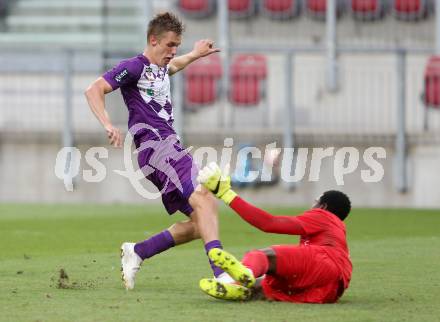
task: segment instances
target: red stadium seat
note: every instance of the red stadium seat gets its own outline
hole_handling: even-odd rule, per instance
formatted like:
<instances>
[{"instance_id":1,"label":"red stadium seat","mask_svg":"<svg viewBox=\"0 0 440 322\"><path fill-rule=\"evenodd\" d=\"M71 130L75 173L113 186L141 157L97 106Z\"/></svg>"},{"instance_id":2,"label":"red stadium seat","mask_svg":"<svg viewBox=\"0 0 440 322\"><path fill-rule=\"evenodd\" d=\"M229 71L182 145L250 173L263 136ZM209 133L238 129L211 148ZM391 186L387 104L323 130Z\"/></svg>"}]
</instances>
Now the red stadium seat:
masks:
<instances>
[{"instance_id":1,"label":"red stadium seat","mask_svg":"<svg viewBox=\"0 0 440 322\"><path fill-rule=\"evenodd\" d=\"M422 99L425 105L423 119L423 127L426 132L429 127L429 109L440 109L440 56L432 56L429 60L427 64L425 69L424 80L424 88L422 96Z\"/></svg>"},{"instance_id":2,"label":"red stadium seat","mask_svg":"<svg viewBox=\"0 0 440 322\"><path fill-rule=\"evenodd\" d=\"M423 99L426 106L429 107L440 108L440 56L432 56L429 60L426 67L424 77L424 92Z\"/></svg>"},{"instance_id":3,"label":"red stadium seat","mask_svg":"<svg viewBox=\"0 0 440 322\"><path fill-rule=\"evenodd\" d=\"M394 15L397 19L415 21L426 18L428 14L428 5L427 0L393 0L393 11Z\"/></svg>"},{"instance_id":4,"label":"red stadium seat","mask_svg":"<svg viewBox=\"0 0 440 322\"><path fill-rule=\"evenodd\" d=\"M217 98L218 90L217 81L222 75L222 67L220 57L214 54L200 59L189 65L185 71L185 82L186 106L190 106L205 105L214 103Z\"/></svg>"},{"instance_id":5,"label":"red stadium seat","mask_svg":"<svg viewBox=\"0 0 440 322\"><path fill-rule=\"evenodd\" d=\"M267 65L266 58L261 55L244 54L242 55L236 56L231 65L231 71L230 75L231 79L231 85L229 98L232 103L238 105L256 105L259 103L264 92L264 87L263 82L267 76Z\"/></svg>"},{"instance_id":6,"label":"red stadium seat","mask_svg":"<svg viewBox=\"0 0 440 322\"><path fill-rule=\"evenodd\" d=\"M306 7L308 15L315 19L321 20L325 20L326 16L326 4L327 0L305 0L306 2ZM344 0L336 0L336 13L337 17L340 17L344 9Z\"/></svg>"},{"instance_id":7,"label":"red stadium seat","mask_svg":"<svg viewBox=\"0 0 440 322\"><path fill-rule=\"evenodd\" d=\"M228 0L228 4L229 14L231 18L247 18L256 14L256 2L253 0Z\"/></svg>"},{"instance_id":8,"label":"red stadium seat","mask_svg":"<svg viewBox=\"0 0 440 322\"><path fill-rule=\"evenodd\" d=\"M325 15L326 9L326 0L308 0L307 3L307 9L312 13L321 14Z\"/></svg>"},{"instance_id":9,"label":"red stadium seat","mask_svg":"<svg viewBox=\"0 0 440 322\"><path fill-rule=\"evenodd\" d=\"M380 19L384 16L386 9L386 2L383 0L351 0L351 11L354 19L358 20L369 21Z\"/></svg>"},{"instance_id":10,"label":"red stadium seat","mask_svg":"<svg viewBox=\"0 0 440 322\"><path fill-rule=\"evenodd\" d=\"M261 10L263 14L271 18L276 19L289 19L298 16L300 12L301 6L301 2L298 0L262 0L261 5Z\"/></svg>"},{"instance_id":11,"label":"red stadium seat","mask_svg":"<svg viewBox=\"0 0 440 322\"><path fill-rule=\"evenodd\" d=\"M215 0L178 0L178 7L185 15L196 18L209 17L215 10Z\"/></svg>"}]
</instances>

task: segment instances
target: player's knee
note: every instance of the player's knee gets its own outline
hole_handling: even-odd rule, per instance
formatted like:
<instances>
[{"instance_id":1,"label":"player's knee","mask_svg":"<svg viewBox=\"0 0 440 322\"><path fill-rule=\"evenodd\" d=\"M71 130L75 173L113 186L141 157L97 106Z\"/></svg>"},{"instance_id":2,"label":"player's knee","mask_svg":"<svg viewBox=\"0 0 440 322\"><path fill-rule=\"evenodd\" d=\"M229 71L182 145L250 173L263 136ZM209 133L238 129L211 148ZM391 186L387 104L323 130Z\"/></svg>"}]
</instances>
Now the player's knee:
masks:
<instances>
[{"instance_id":1,"label":"player's knee","mask_svg":"<svg viewBox=\"0 0 440 322\"><path fill-rule=\"evenodd\" d=\"M205 198L207 205L211 208L215 210L217 210L218 206L217 198L211 193L207 193L205 196Z\"/></svg>"},{"instance_id":2,"label":"player's knee","mask_svg":"<svg viewBox=\"0 0 440 322\"><path fill-rule=\"evenodd\" d=\"M189 199L189 201L190 205L194 208L206 208L208 207L212 209L217 209L217 201L213 194L203 187L200 188L202 189L196 189L191 195Z\"/></svg>"},{"instance_id":3,"label":"player's knee","mask_svg":"<svg viewBox=\"0 0 440 322\"><path fill-rule=\"evenodd\" d=\"M265 254L265 255L267 258L269 263L268 274L275 274L276 272L277 265L276 254L274 250L275 249L268 247L270 248L265 248L258 250L260 251Z\"/></svg>"},{"instance_id":4,"label":"player's knee","mask_svg":"<svg viewBox=\"0 0 440 322\"><path fill-rule=\"evenodd\" d=\"M201 237L197 226L194 222L194 227L193 227L194 229L192 231L192 236L193 240L198 239L202 238Z\"/></svg>"},{"instance_id":5,"label":"player's knee","mask_svg":"<svg viewBox=\"0 0 440 322\"><path fill-rule=\"evenodd\" d=\"M198 224L191 216L191 218L188 222L189 225L191 225L191 235L193 239L199 239L200 237L199 229L198 228Z\"/></svg>"},{"instance_id":6,"label":"player's knee","mask_svg":"<svg viewBox=\"0 0 440 322\"><path fill-rule=\"evenodd\" d=\"M276 255L275 251L271 248L265 248L261 249L255 249L250 251L245 254L245 258L255 258L260 260L261 261L267 261L268 265L268 268L267 273L271 274L275 274L276 272Z\"/></svg>"},{"instance_id":7,"label":"player's knee","mask_svg":"<svg viewBox=\"0 0 440 322\"><path fill-rule=\"evenodd\" d=\"M254 249L249 251L248 250L245 254L245 257L263 257L261 256L267 257L267 256L266 252L265 252L260 249Z\"/></svg>"},{"instance_id":8,"label":"player's knee","mask_svg":"<svg viewBox=\"0 0 440 322\"><path fill-rule=\"evenodd\" d=\"M274 252L273 248L267 247L268 248L259 249L258 251L262 252L266 254L266 256L270 257L275 256L275 250Z\"/></svg>"},{"instance_id":9,"label":"player's knee","mask_svg":"<svg viewBox=\"0 0 440 322\"><path fill-rule=\"evenodd\" d=\"M201 200L206 197L207 194L209 194L209 191L205 188L202 186L200 185L196 187L196 188L190 196L189 200L198 202L197 201Z\"/></svg>"}]
</instances>

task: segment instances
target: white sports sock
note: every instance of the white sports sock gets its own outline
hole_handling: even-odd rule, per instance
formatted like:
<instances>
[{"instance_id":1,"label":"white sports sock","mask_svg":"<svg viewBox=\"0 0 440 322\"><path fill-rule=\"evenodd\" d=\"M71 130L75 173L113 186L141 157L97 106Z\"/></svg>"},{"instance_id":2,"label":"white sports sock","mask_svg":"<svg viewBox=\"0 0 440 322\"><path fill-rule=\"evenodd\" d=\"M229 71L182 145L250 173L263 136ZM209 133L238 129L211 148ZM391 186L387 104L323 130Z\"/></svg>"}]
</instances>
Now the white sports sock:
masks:
<instances>
[{"instance_id":1,"label":"white sports sock","mask_svg":"<svg viewBox=\"0 0 440 322\"><path fill-rule=\"evenodd\" d=\"M222 283L235 283L235 281L228 273L224 272L217 277L216 276L216 280Z\"/></svg>"}]
</instances>

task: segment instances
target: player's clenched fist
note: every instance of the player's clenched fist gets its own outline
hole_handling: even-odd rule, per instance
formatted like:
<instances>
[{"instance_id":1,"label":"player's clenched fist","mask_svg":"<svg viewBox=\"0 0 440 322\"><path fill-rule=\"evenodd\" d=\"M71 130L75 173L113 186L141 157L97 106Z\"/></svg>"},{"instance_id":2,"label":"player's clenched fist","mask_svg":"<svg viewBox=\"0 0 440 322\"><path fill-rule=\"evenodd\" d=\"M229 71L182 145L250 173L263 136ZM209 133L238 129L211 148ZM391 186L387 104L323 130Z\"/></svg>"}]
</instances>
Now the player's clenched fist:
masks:
<instances>
[{"instance_id":1,"label":"player's clenched fist","mask_svg":"<svg viewBox=\"0 0 440 322\"><path fill-rule=\"evenodd\" d=\"M121 147L122 145L122 138L121 133L119 129L112 126L107 126L106 129L107 134L110 144L115 147Z\"/></svg>"},{"instance_id":2,"label":"player's clenched fist","mask_svg":"<svg viewBox=\"0 0 440 322\"><path fill-rule=\"evenodd\" d=\"M231 189L231 179L228 173L228 169L225 169L223 173L220 168L215 162L211 162L211 163L200 170L197 179L198 182L204 186L209 190L217 197L223 200L226 204L230 204L237 194Z\"/></svg>"},{"instance_id":3,"label":"player's clenched fist","mask_svg":"<svg viewBox=\"0 0 440 322\"><path fill-rule=\"evenodd\" d=\"M217 52L221 51L220 50L219 48L214 48L214 43L215 42L210 39L204 39L196 42L193 49L193 54L197 57L203 57L211 54Z\"/></svg>"}]
</instances>

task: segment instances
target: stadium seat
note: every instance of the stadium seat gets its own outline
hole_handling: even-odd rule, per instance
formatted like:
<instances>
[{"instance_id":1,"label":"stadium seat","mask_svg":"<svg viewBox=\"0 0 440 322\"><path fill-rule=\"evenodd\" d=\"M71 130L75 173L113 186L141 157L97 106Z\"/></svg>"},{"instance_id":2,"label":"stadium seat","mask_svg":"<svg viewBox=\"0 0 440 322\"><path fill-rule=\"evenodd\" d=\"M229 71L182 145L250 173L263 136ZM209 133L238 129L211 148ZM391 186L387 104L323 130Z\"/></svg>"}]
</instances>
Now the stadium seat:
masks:
<instances>
[{"instance_id":1,"label":"stadium seat","mask_svg":"<svg viewBox=\"0 0 440 322\"><path fill-rule=\"evenodd\" d=\"M424 87L422 95L422 100L425 106L423 116L423 127L426 132L429 127L429 109L440 109L440 56L431 56L426 66L424 76Z\"/></svg>"},{"instance_id":2,"label":"stadium seat","mask_svg":"<svg viewBox=\"0 0 440 322\"><path fill-rule=\"evenodd\" d=\"M266 16L273 19L281 19L279 20L289 19L297 16L300 14L301 6L301 2L298 0L261 0L261 12Z\"/></svg>"},{"instance_id":3,"label":"stadium seat","mask_svg":"<svg viewBox=\"0 0 440 322\"><path fill-rule=\"evenodd\" d=\"M185 80L186 106L191 107L210 104L214 103L217 98L218 90L217 81L222 75L222 67L219 55L211 55L200 59L189 65L185 71Z\"/></svg>"},{"instance_id":4,"label":"stadium seat","mask_svg":"<svg viewBox=\"0 0 440 322\"><path fill-rule=\"evenodd\" d=\"M178 0L178 6L181 12L190 17L197 18L202 18L207 17L213 14L215 10L215 4L216 4L215 0Z\"/></svg>"},{"instance_id":5,"label":"stadium seat","mask_svg":"<svg viewBox=\"0 0 440 322\"><path fill-rule=\"evenodd\" d=\"M393 0L393 12L395 17L400 20L416 21L421 19L425 19L428 15L428 4L427 0Z\"/></svg>"},{"instance_id":6,"label":"stadium seat","mask_svg":"<svg viewBox=\"0 0 440 322\"><path fill-rule=\"evenodd\" d=\"M440 108L440 56L432 56L429 60L425 69L424 80L424 88L423 101L427 107L431 107Z\"/></svg>"},{"instance_id":7,"label":"stadium seat","mask_svg":"<svg viewBox=\"0 0 440 322\"><path fill-rule=\"evenodd\" d=\"M307 12L310 17L314 19L321 20L325 20L326 16L326 6L327 0L305 0L306 2L306 6ZM338 18L342 15L344 8L344 0L336 0L336 15Z\"/></svg>"},{"instance_id":8,"label":"stadium seat","mask_svg":"<svg viewBox=\"0 0 440 322\"><path fill-rule=\"evenodd\" d=\"M260 101L264 93L264 85L263 83L267 75L267 66L266 59L263 55L243 54L235 57L231 66L231 71L230 75L231 79L231 86L229 96L230 100L233 104L246 106L253 105L257 105Z\"/></svg>"},{"instance_id":9,"label":"stadium seat","mask_svg":"<svg viewBox=\"0 0 440 322\"><path fill-rule=\"evenodd\" d=\"M244 18L248 18L256 14L257 5L255 0L228 0L228 4L229 14L231 18L238 18L236 19Z\"/></svg>"},{"instance_id":10,"label":"stadium seat","mask_svg":"<svg viewBox=\"0 0 440 322\"><path fill-rule=\"evenodd\" d=\"M351 0L351 5L350 7L352 15L355 20L366 21L370 21L377 20L383 18L387 8L385 0Z\"/></svg>"}]
</instances>

